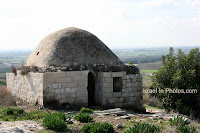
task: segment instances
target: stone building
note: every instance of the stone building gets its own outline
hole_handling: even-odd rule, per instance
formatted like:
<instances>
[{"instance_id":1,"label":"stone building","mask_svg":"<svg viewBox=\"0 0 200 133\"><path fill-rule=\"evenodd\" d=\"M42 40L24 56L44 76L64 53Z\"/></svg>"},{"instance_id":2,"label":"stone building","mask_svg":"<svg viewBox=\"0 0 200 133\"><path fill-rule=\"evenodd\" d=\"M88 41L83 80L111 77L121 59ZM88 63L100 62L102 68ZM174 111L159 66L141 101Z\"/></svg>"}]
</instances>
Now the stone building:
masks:
<instances>
[{"instance_id":1,"label":"stone building","mask_svg":"<svg viewBox=\"0 0 200 133\"><path fill-rule=\"evenodd\" d=\"M143 97L142 75L140 75L137 67L133 65L129 65L122 63L118 57L100 40L94 35L84 30L76 28L66 28L53 33L44 38L33 52L32 52L27 60L26 64L17 68L17 73L6 73L7 83L7 88L11 91L12 95L16 96L27 102L32 103L38 102L39 104L44 105L54 100L60 104L66 103L77 106L97 106L95 105L111 107L137 107L143 105Z\"/></svg>"}]
</instances>

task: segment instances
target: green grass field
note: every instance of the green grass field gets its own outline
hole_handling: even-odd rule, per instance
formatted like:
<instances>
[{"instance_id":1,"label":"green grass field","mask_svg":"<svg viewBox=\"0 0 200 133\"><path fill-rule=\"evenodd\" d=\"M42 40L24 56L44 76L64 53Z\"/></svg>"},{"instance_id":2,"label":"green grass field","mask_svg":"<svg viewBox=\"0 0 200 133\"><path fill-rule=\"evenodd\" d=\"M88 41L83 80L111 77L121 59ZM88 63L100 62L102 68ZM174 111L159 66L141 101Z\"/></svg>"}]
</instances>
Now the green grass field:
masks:
<instances>
[{"instance_id":1,"label":"green grass field","mask_svg":"<svg viewBox=\"0 0 200 133\"><path fill-rule=\"evenodd\" d=\"M160 67L161 69L162 63L161 61L157 61L159 62L147 63L142 63L138 64L140 70L158 70Z\"/></svg>"},{"instance_id":2,"label":"green grass field","mask_svg":"<svg viewBox=\"0 0 200 133\"><path fill-rule=\"evenodd\" d=\"M140 72L151 73L151 74L158 71L159 70L149 70L143 69L139 71L142 71Z\"/></svg>"}]
</instances>

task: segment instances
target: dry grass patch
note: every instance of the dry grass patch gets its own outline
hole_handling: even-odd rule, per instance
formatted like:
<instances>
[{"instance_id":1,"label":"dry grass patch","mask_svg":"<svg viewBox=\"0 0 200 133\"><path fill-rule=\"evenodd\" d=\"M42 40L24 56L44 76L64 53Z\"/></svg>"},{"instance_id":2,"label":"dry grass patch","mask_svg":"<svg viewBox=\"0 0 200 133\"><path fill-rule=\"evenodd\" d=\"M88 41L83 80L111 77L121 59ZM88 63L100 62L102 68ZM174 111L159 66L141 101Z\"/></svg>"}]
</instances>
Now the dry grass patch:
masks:
<instances>
[{"instance_id":1,"label":"dry grass patch","mask_svg":"<svg viewBox=\"0 0 200 133\"><path fill-rule=\"evenodd\" d=\"M16 104L15 99L10 93L6 87L7 86L1 86L0 84L0 107L11 106L15 106Z\"/></svg>"}]
</instances>

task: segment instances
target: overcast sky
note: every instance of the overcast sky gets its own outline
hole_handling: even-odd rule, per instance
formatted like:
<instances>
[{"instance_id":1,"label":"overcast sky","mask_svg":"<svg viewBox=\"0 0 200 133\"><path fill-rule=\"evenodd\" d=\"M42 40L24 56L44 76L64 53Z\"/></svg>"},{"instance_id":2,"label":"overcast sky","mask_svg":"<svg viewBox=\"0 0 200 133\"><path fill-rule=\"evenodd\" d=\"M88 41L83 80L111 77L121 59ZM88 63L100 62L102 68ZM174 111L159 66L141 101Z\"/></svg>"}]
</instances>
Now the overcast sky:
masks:
<instances>
[{"instance_id":1,"label":"overcast sky","mask_svg":"<svg viewBox=\"0 0 200 133\"><path fill-rule=\"evenodd\" d=\"M60 29L68 27L75 27L84 29L94 34L106 44L110 48L158 47L194 46L196 47L200 46L200 0L0 0L0 49L34 49L45 36Z\"/></svg>"}]
</instances>

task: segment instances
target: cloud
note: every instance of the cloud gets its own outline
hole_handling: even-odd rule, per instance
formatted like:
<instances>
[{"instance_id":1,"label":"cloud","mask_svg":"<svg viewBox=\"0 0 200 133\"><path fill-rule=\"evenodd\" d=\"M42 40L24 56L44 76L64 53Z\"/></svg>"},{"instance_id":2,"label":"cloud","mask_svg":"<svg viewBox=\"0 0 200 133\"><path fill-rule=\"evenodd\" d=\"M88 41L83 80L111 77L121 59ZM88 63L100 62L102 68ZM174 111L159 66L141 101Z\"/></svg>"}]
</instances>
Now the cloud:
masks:
<instances>
[{"instance_id":1,"label":"cloud","mask_svg":"<svg viewBox=\"0 0 200 133\"><path fill-rule=\"evenodd\" d=\"M178 3L176 3L171 0L152 0L150 1L145 1L141 3L140 2L140 7L145 8L154 7L169 6L170 5L171 7L171 5L176 7L181 5Z\"/></svg>"},{"instance_id":2,"label":"cloud","mask_svg":"<svg viewBox=\"0 0 200 133\"><path fill-rule=\"evenodd\" d=\"M186 0L186 2L194 7L196 7L200 8L200 0Z\"/></svg>"}]
</instances>

